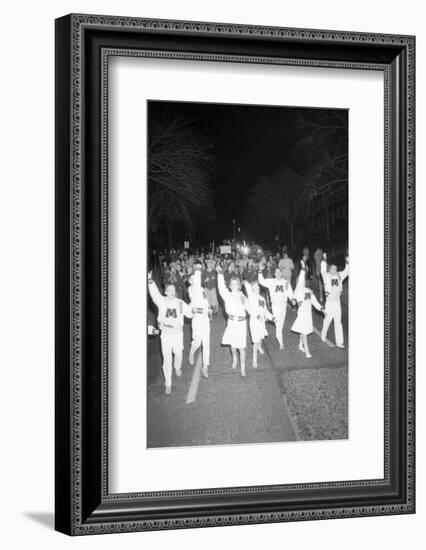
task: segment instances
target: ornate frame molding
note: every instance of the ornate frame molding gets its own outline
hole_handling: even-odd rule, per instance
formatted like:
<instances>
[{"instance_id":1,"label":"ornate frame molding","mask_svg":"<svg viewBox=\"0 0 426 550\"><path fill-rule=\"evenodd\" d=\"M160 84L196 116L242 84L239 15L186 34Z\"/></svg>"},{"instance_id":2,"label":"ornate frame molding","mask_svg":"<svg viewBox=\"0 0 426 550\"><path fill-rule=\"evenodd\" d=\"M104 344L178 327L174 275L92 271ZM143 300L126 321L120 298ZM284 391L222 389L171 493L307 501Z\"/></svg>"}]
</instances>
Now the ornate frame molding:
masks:
<instances>
[{"instance_id":1,"label":"ornate frame molding","mask_svg":"<svg viewBox=\"0 0 426 550\"><path fill-rule=\"evenodd\" d=\"M414 82L415 78L414 37L272 27L268 27L86 15L72 15L67 17L70 70L69 96L70 108L70 162L69 166L70 256L70 313L69 332L70 352L69 375L70 403L70 425L69 518L63 517L57 523L58 529L75 535L252 523L275 522L402 513L412 513L414 509L414 320L414 241L415 97ZM120 521L87 516L83 509L83 421L83 334L85 259L84 192L83 188L85 155L83 139L84 97L84 35L86 30L107 29L117 31L179 34L237 38L246 37L270 41L287 40L309 44L391 46L405 52L407 69L405 94L407 107L406 150L406 230L405 241L406 257L401 259L406 267L406 346L405 353L406 375L406 498L404 503L378 505L325 507L303 510L203 515L173 519L144 519ZM393 344L390 331L391 305L389 293L392 244L391 226L394 215L390 187L392 133L391 104L394 99L391 87L391 64L322 59L200 53L136 48L103 47L101 54L101 115L100 119L101 151L101 229L101 328L101 421L102 443L101 494L104 503L135 502L147 497L168 497L236 494L240 496L262 492L302 491L308 489L329 489L385 486L390 484L390 359ZM221 489L149 493L108 494L107 449L108 355L107 351L108 287L108 227L107 204L108 199L107 144L108 102L108 59L112 56L130 56L246 63L265 63L384 71L385 81L385 362L385 476L383 480L371 480L261 487L245 487ZM57 193L62 182L57 180ZM61 365L57 363L57 376Z\"/></svg>"}]
</instances>

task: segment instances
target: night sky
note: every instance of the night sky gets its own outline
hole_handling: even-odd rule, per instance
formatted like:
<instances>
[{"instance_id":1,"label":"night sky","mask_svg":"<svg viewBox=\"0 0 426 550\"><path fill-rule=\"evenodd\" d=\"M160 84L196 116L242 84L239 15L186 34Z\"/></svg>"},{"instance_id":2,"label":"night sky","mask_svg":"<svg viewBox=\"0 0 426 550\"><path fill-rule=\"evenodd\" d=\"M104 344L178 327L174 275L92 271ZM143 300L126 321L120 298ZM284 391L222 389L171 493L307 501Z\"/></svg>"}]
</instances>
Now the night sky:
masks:
<instances>
[{"instance_id":1,"label":"night sky","mask_svg":"<svg viewBox=\"0 0 426 550\"><path fill-rule=\"evenodd\" d=\"M155 115L156 110L170 109L194 120L200 131L204 135L214 144L215 170L210 182L214 192L214 202L217 218L215 237L219 239L232 236L232 219L235 218L239 224L248 223L245 218L246 202L250 188L262 175L270 175L287 164L290 159L292 137L287 129L301 118L308 118L319 109L249 105L167 102L149 101L150 114ZM245 226L244 231L250 233L250 228Z\"/></svg>"}]
</instances>

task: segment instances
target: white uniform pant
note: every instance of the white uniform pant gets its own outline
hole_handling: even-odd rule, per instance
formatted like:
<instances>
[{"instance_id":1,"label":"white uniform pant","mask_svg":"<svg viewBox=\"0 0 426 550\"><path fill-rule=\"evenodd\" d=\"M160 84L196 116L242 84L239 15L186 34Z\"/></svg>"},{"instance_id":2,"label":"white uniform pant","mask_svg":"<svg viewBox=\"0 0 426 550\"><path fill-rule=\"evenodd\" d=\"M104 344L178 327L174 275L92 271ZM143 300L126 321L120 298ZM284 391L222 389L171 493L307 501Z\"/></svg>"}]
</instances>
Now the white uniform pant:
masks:
<instances>
[{"instance_id":1,"label":"white uniform pant","mask_svg":"<svg viewBox=\"0 0 426 550\"><path fill-rule=\"evenodd\" d=\"M343 345L344 341L343 333L343 329L341 319L341 307L340 300L336 301L326 301L325 310L325 315L322 329L321 334L321 338L325 339L327 332L332 321L334 321L334 325L335 339L336 345Z\"/></svg>"},{"instance_id":2,"label":"white uniform pant","mask_svg":"<svg viewBox=\"0 0 426 550\"><path fill-rule=\"evenodd\" d=\"M201 345L202 347L203 366L206 367L210 365L210 322L208 317L195 317L192 321L192 340L190 352L192 356L197 351Z\"/></svg>"},{"instance_id":3,"label":"white uniform pant","mask_svg":"<svg viewBox=\"0 0 426 550\"><path fill-rule=\"evenodd\" d=\"M163 364L162 366L166 387L171 387L172 382L173 354L174 356L174 365L175 371L179 371L182 363L183 339L183 331L177 331L174 333L161 333L161 346L163 358Z\"/></svg>"},{"instance_id":4,"label":"white uniform pant","mask_svg":"<svg viewBox=\"0 0 426 550\"><path fill-rule=\"evenodd\" d=\"M272 313L275 318L275 322L276 338L280 346L283 345L283 337L282 333L286 316L287 308L285 303L276 303L272 302Z\"/></svg>"}]
</instances>

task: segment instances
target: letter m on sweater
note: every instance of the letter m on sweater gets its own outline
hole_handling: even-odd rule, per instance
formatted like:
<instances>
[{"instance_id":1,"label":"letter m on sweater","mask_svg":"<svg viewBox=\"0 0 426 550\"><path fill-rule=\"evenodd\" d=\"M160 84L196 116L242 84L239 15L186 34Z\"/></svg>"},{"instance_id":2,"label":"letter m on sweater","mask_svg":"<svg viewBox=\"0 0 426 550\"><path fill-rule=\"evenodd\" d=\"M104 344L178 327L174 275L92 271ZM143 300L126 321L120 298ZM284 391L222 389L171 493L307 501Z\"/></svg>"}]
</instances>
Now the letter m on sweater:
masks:
<instances>
[{"instance_id":1,"label":"letter m on sweater","mask_svg":"<svg viewBox=\"0 0 426 550\"><path fill-rule=\"evenodd\" d=\"M167 308L166 313L166 318L170 317L177 318L177 312L175 308Z\"/></svg>"}]
</instances>

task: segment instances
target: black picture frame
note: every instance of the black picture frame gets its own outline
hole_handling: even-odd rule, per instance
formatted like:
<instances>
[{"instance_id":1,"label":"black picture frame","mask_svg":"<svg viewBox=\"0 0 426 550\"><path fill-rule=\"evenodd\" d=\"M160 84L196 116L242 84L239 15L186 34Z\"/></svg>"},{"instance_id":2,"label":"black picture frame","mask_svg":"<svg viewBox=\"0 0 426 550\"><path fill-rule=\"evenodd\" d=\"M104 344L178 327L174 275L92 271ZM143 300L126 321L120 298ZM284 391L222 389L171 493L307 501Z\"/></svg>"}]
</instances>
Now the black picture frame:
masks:
<instances>
[{"instance_id":1,"label":"black picture frame","mask_svg":"<svg viewBox=\"0 0 426 550\"><path fill-rule=\"evenodd\" d=\"M333 518L415 513L414 394L414 272L415 38L411 36L284 28L72 14L56 20L56 399L56 457L56 530L74 535ZM385 387L384 479L186 491L149 493L109 494L107 474L107 318L108 312L107 289L107 165L105 144L108 113L106 86L108 59L112 55L121 55L186 59L378 70L384 72L385 138L384 147L385 169L384 203L385 209Z\"/></svg>"}]
</instances>

